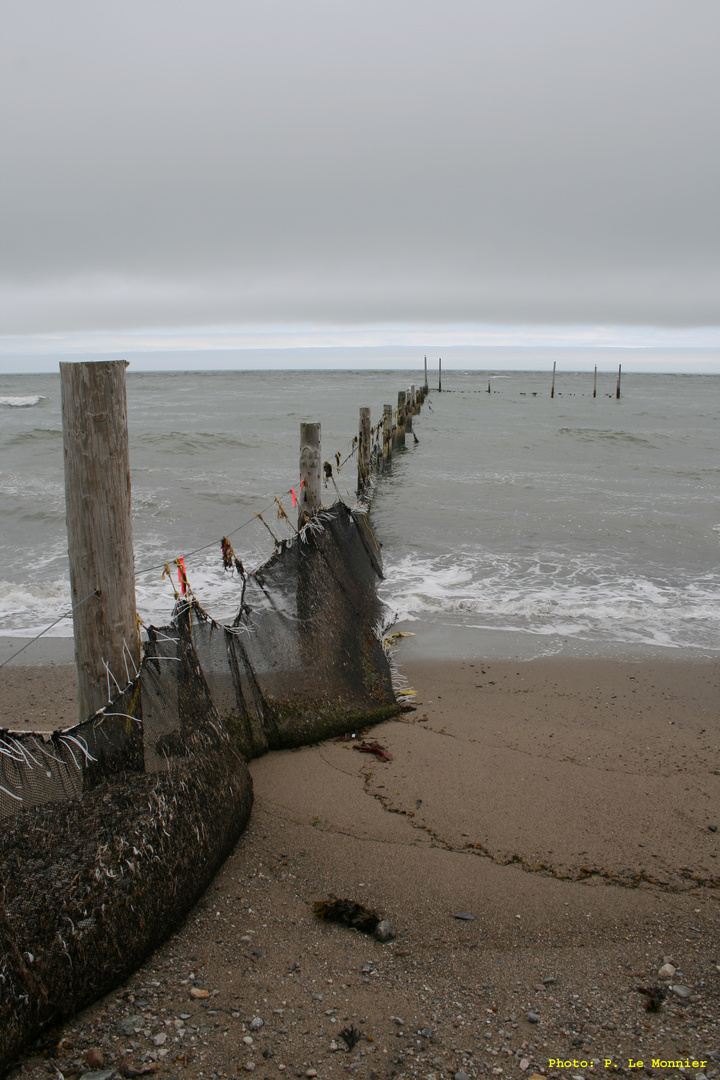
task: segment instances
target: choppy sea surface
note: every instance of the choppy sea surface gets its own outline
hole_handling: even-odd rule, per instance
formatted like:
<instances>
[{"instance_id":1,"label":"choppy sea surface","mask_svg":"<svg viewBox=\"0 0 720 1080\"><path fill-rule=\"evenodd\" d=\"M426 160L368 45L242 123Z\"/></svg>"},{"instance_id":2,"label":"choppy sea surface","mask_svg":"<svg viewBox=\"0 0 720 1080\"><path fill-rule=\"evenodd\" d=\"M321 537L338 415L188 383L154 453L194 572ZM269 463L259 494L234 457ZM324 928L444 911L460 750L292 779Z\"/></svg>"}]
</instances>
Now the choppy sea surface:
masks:
<instances>
[{"instance_id":1,"label":"choppy sea surface","mask_svg":"<svg viewBox=\"0 0 720 1080\"><path fill-rule=\"evenodd\" d=\"M442 394L433 375L430 396L415 424L415 436L376 484L370 522L382 546L386 574L380 592L402 629L417 632L413 648L428 655L538 656L543 654L717 656L720 651L720 375L623 375L621 400L615 398L615 374L599 375L596 399L590 371L558 375L552 400L549 373L445 371ZM409 383L423 381L420 369L415 377L406 371L145 373L127 375L138 609L145 622L163 623L172 611L173 595L162 566L182 554L194 592L209 612L220 619L232 616L239 599L239 583L222 572L219 539L226 533L248 568L258 564L272 552L273 542L257 511L277 535L289 534L274 498L291 514L290 488L297 486L300 421L321 421L324 457L345 459L357 429L359 406L371 406L373 422ZM59 377L53 375L0 375L0 635L32 636L69 608ZM336 485L349 502L356 492L353 458L342 467ZM63 620L51 633L70 636L71 620Z\"/></svg>"}]
</instances>

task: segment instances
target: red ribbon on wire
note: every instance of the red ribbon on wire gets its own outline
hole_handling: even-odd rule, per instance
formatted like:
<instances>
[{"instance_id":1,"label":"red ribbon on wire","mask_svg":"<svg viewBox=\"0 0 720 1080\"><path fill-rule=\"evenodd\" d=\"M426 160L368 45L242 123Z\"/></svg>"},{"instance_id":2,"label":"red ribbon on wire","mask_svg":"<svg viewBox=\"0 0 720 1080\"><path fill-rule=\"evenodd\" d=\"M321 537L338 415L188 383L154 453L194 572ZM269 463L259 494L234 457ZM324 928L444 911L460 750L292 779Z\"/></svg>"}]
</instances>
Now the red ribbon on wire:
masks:
<instances>
[{"instance_id":1,"label":"red ribbon on wire","mask_svg":"<svg viewBox=\"0 0 720 1080\"><path fill-rule=\"evenodd\" d=\"M182 556L177 559L178 567L178 580L180 585L182 596L186 595L187 589L187 576L183 557Z\"/></svg>"}]
</instances>

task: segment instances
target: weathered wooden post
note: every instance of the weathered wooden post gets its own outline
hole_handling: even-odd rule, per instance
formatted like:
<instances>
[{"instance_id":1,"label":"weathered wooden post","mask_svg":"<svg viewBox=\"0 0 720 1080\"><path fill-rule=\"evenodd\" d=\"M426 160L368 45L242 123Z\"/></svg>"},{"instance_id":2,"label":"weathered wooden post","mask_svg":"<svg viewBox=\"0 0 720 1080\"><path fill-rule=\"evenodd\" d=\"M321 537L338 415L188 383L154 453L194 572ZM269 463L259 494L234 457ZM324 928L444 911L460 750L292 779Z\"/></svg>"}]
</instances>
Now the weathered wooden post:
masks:
<instances>
[{"instance_id":1,"label":"weathered wooden post","mask_svg":"<svg viewBox=\"0 0 720 1080\"><path fill-rule=\"evenodd\" d=\"M487 393L490 394L491 392L491 384L489 379L488 382Z\"/></svg>"},{"instance_id":2,"label":"weathered wooden post","mask_svg":"<svg viewBox=\"0 0 720 1080\"><path fill-rule=\"evenodd\" d=\"M412 420L414 409L414 389L412 385L406 394L405 415L405 432L412 432Z\"/></svg>"},{"instance_id":3,"label":"weathered wooden post","mask_svg":"<svg viewBox=\"0 0 720 1080\"><path fill-rule=\"evenodd\" d=\"M394 447L400 447L405 445L405 429L406 411L405 407L406 395L405 391L398 391L397 420L394 433Z\"/></svg>"},{"instance_id":4,"label":"weathered wooden post","mask_svg":"<svg viewBox=\"0 0 720 1080\"><path fill-rule=\"evenodd\" d=\"M427 363L427 355L424 358L424 384L423 388L426 395L428 391L428 386Z\"/></svg>"},{"instance_id":5,"label":"weathered wooden post","mask_svg":"<svg viewBox=\"0 0 720 1080\"><path fill-rule=\"evenodd\" d=\"M593 398L596 398L597 394L597 365L595 365L594 370L594 375L593 394Z\"/></svg>"},{"instance_id":6,"label":"weathered wooden post","mask_svg":"<svg viewBox=\"0 0 720 1080\"><path fill-rule=\"evenodd\" d=\"M383 407L383 461L390 461L392 458L392 444L393 426L392 417L393 411L391 405L385 404Z\"/></svg>"},{"instance_id":7,"label":"weathered wooden post","mask_svg":"<svg viewBox=\"0 0 720 1080\"><path fill-rule=\"evenodd\" d=\"M441 358L439 358L438 365L438 391L441 392L442 390L442 365Z\"/></svg>"},{"instance_id":8,"label":"weathered wooden post","mask_svg":"<svg viewBox=\"0 0 720 1080\"><path fill-rule=\"evenodd\" d=\"M313 514L321 507L321 423L306 422L300 424L300 485L298 501L298 528L302 528Z\"/></svg>"},{"instance_id":9,"label":"weathered wooden post","mask_svg":"<svg viewBox=\"0 0 720 1080\"><path fill-rule=\"evenodd\" d=\"M553 363L553 368L551 390L551 400L555 395L555 384L556 364L556 360Z\"/></svg>"},{"instance_id":10,"label":"weathered wooden post","mask_svg":"<svg viewBox=\"0 0 720 1080\"><path fill-rule=\"evenodd\" d=\"M410 402L413 416L419 412L419 402L415 384L411 384L410 389Z\"/></svg>"},{"instance_id":11,"label":"weathered wooden post","mask_svg":"<svg viewBox=\"0 0 720 1080\"><path fill-rule=\"evenodd\" d=\"M358 491L361 493L370 475L371 445L371 412L369 407L361 407L359 413L358 469Z\"/></svg>"},{"instance_id":12,"label":"weathered wooden post","mask_svg":"<svg viewBox=\"0 0 720 1080\"><path fill-rule=\"evenodd\" d=\"M621 395L621 363L618 368L618 372L616 388L616 399L620 399Z\"/></svg>"},{"instance_id":13,"label":"weathered wooden post","mask_svg":"<svg viewBox=\"0 0 720 1080\"><path fill-rule=\"evenodd\" d=\"M122 689L127 683L127 669L132 677L140 664L140 643L136 609L125 371L126 361L60 363L67 531L80 721L86 719L108 703L108 670Z\"/></svg>"}]
</instances>

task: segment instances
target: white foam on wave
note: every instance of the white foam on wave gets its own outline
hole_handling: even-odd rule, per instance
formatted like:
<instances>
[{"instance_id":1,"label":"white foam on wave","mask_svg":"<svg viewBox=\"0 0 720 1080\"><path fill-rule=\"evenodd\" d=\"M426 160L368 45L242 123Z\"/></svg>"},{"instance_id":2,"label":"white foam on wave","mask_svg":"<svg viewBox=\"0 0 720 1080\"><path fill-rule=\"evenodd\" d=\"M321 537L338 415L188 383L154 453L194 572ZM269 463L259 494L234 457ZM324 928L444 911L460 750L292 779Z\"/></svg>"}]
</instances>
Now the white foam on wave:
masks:
<instances>
[{"instance_id":1,"label":"white foam on wave","mask_svg":"<svg viewBox=\"0 0 720 1080\"><path fill-rule=\"evenodd\" d=\"M35 395L33 396L0 396L0 405L11 407L25 408L35 406L42 400L46 399L44 395Z\"/></svg>"},{"instance_id":2,"label":"white foam on wave","mask_svg":"<svg viewBox=\"0 0 720 1080\"><path fill-rule=\"evenodd\" d=\"M50 623L70 611L71 603L69 581L64 577L55 580L38 584L17 583L0 580L0 634L11 634L15 636L32 636L46 629ZM52 636L72 636L72 618L62 619L52 631Z\"/></svg>"},{"instance_id":3,"label":"white foam on wave","mask_svg":"<svg viewBox=\"0 0 720 1080\"><path fill-rule=\"evenodd\" d=\"M381 595L402 622L432 618L475 629L525 633L591 642L631 643L686 649L720 650L720 574L706 574L702 578L672 583L647 577L631 577L618 566L597 567L580 559L546 553L522 558L515 555L500 557L481 552L465 552L433 558L406 556L386 564Z\"/></svg>"}]
</instances>

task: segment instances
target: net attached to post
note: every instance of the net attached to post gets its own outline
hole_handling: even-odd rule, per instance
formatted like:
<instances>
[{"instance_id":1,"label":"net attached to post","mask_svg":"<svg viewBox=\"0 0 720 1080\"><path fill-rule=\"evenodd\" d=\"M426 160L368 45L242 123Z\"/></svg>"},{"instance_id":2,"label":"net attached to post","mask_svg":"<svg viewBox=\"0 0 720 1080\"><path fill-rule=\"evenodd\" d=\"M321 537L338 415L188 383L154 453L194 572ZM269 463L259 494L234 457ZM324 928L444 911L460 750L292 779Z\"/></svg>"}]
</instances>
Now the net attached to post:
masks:
<instances>
[{"instance_id":1,"label":"net attached to post","mask_svg":"<svg viewBox=\"0 0 720 1080\"><path fill-rule=\"evenodd\" d=\"M270 560L245 579L241 606L231 626L212 620L193 599L179 601L169 626L149 629L140 672L104 709L71 729L45 734L0 729L0 1073L10 1064L28 1041L108 991L130 973L184 919L242 833L252 808L252 784L245 760L271 749L297 746L383 719L398 712L389 667L381 638L382 607L375 588L381 572L379 550L364 516L339 503L313 518L293 543L280 543Z\"/></svg>"}]
</instances>

